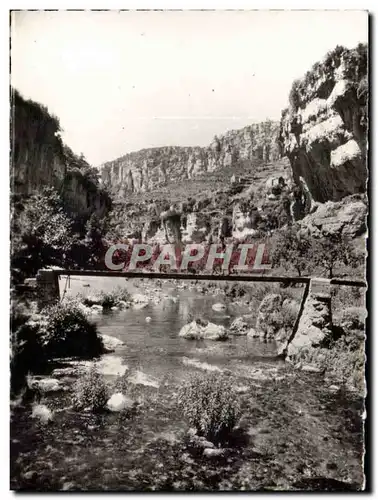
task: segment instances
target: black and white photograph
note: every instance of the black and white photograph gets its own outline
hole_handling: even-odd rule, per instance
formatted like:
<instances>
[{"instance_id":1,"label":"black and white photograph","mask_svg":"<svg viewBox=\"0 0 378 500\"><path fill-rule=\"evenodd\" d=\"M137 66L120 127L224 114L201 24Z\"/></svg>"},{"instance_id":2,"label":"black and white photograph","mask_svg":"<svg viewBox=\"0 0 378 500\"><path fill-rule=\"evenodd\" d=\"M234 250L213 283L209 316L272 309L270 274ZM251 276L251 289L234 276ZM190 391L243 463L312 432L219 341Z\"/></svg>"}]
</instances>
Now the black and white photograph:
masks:
<instances>
[{"instance_id":1,"label":"black and white photograph","mask_svg":"<svg viewBox=\"0 0 378 500\"><path fill-rule=\"evenodd\" d=\"M28 492L356 492L366 490L369 479L366 466L367 372L367 327L369 179L369 12L365 10L13 10L9 12L10 208L10 329L9 346L10 490Z\"/></svg>"}]
</instances>

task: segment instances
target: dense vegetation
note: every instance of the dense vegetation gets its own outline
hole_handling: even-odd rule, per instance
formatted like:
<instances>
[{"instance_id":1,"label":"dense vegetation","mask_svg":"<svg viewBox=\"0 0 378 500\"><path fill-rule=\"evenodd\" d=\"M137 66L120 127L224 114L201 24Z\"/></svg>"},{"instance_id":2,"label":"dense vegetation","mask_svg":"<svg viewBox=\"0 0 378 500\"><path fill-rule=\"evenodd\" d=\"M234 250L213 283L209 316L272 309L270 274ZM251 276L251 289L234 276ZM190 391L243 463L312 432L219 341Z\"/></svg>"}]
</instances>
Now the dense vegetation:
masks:
<instances>
[{"instance_id":1,"label":"dense vegetation","mask_svg":"<svg viewBox=\"0 0 378 500\"><path fill-rule=\"evenodd\" d=\"M31 305L26 305L21 301L15 301L12 306L11 327L11 391L15 394L26 387L26 376L30 373L41 374L46 369L48 362L55 358L75 357L90 358L100 355L104 350L103 344L98 334L96 325L90 321L76 302L67 300L42 310L40 313L31 314Z\"/></svg>"}]
</instances>

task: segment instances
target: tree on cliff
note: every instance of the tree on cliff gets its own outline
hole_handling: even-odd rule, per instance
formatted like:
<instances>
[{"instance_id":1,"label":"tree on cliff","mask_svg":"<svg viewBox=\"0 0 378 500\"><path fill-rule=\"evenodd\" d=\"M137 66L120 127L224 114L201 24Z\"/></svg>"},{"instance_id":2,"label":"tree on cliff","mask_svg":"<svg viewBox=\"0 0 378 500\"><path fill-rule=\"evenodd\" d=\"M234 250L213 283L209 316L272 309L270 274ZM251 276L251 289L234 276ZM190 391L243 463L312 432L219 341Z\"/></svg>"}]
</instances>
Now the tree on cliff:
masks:
<instances>
[{"instance_id":1,"label":"tree on cliff","mask_svg":"<svg viewBox=\"0 0 378 500\"><path fill-rule=\"evenodd\" d=\"M298 276L302 276L303 272L309 269L312 259L311 251L312 247L311 240L308 234L302 231L301 232L296 224L287 228L272 239L271 245L272 247L271 261L274 267L281 266L286 270L290 270L294 268L297 272Z\"/></svg>"},{"instance_id":2,"label":"tree on cliff","mask_svg":"<svg viewBox=\"0 0 378 500\"><path fill-rule=\"evenodd\" d=\"M328 275L328 278L333 278L336 267L341 265L350 266L354 268L363 263L361 258L354 249L351 240L341 234L341 232L335 233L325 233L321 238L314 240L313 247L314 263L324 269Z\"/></svg>"}]
</instances>

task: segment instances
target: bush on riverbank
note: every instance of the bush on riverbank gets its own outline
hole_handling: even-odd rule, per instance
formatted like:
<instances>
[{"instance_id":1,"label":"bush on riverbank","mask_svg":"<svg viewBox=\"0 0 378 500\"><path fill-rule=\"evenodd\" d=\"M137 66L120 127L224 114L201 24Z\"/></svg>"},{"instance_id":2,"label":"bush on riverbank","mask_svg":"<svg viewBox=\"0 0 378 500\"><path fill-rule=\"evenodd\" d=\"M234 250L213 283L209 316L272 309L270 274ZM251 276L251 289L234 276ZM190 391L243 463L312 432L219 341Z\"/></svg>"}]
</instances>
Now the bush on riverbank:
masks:
<instances>
[{"instance_id":1,"label":"bush on riverbank","mask_svg":"<svg viewBox=\"0 0 378 500\"><path fill-rule=\"evenodd\" d=\"M104 310L108 310L114 307L123 307L126 303L131 301L131 296L127 289L121 287L117 287L117 288L109 292L102 291L94 297L84 297L82 300L83 304L89 307L94 305L98 305L102 306Z\"/></svg>"},{"instance_id":2,"label":"bush on riverbank","mask_svg":"<svg viewBox=\"0 0 378 500\"><path fill-rule=\"evenodd\" d=\"M73 398L73 404L76 409L80 410L88 408L93 411L97 411L105 408L107 402L109 397L109 391L104 378L97 370L94 366L88 373L79 378L74 387Z\"/></svg>"},{"instance_id":3,"label":"bush on riverbank","mask_svg":"<svg viewBox=\"0 0 378 500\"><path fill-rule=\"evenodd\" d=\"M239 402L232 388L232 384L228 378L217 373L204 376L195 376L182 386L179 391L178 400L182 411L189 424L195 428L198 435L216 443L222 443L227 441L239 417L240 411Z\"/></svg>"},{"instance_id":4,"label":"bush on riverbank","mask_svg":"<svg viewBox=\"0 0 378 500\"><path fill-rule=\"evenodd\" d=\"M65 301L49 307L41 312L40 330L44 349L48 357L65 357L78 356L88 358L100 355L104 350L102 341L98 334L96 325L89 321L87 317L76 302L72 301Z\"/></svg>"},{"instance_id":5,"label":"bush on riverbank","mask_svg":"<svg viewBox=\"0 0 378 500\"><path fill-rule=\"evenodd\" d=\"M11 325L11 349L10 372L11 378L10 382L11 394L16 396L26 385L26 377L28 373L36 373L44 369L46 362L46 358L38 328L38 324L30 322L30 314L19 304L12 304Z\"/></svg>"}]
</instances>

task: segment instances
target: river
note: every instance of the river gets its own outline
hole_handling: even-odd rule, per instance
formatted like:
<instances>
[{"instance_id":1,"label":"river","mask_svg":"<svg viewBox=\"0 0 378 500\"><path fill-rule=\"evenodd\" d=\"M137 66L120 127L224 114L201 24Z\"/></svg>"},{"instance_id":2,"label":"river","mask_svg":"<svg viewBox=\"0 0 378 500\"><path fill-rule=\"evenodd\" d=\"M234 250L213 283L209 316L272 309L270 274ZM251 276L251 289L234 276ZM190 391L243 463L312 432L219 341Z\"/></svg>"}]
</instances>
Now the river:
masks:
<instances>
[{"instance_id":1,"label":"river","mask_svg":"<svg viewBox=\"0 0 378 500\"><path fill-rule=\"evenodd\" d=\"M54 418L49 424L43 425L30 418L30 408L23 406L15 409L12 430L12 485L17 488L51 490L157 490L290 488L299 480L325 479L348 487L362 482L361 455L362 451L361 402L332 394L326 389L321 375L298 373L274 358L275 346L246 336L232 336L224 342L186 340L178 336L181 327L197 316L228 327L235 317L252 312L245 304L227 301L223 295L200 293L196 290L170 284L155 289L156 294L163 292L163 299L144 306L92 316L101 333L117 338L123 342L113 353L104 355L98 365L110 384L123 372L129 373L128 396L138 401L138 409L126 419L115 413L95 414L75 411L70 404L70 391L48 395L44 401L54 412ZM177 389L192 373L223 372L232 376L235 391L241 395L243 412L240 426L240 439L222 460L210 461L191 454L185 440L189 428L177 406ZM94 279L72 281L66 293L74 295L78 293L93 294L96 289L110 289L120 283L109 280L100 283ZM152 284L127 282L131 293L144 292ZM225 303L226 308L218 312L211 308L217 302Z\"/></svg>"}]
</instances>

